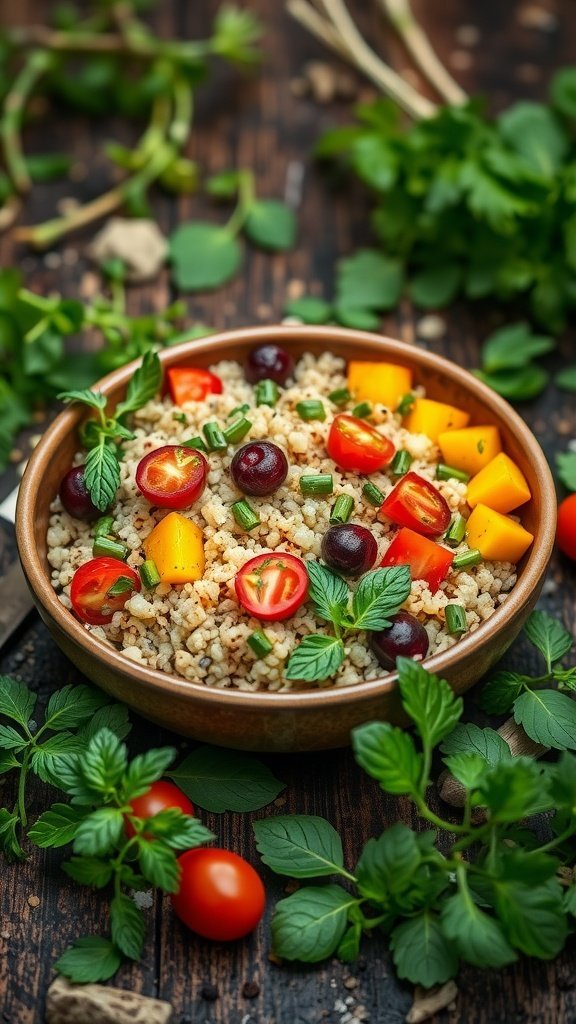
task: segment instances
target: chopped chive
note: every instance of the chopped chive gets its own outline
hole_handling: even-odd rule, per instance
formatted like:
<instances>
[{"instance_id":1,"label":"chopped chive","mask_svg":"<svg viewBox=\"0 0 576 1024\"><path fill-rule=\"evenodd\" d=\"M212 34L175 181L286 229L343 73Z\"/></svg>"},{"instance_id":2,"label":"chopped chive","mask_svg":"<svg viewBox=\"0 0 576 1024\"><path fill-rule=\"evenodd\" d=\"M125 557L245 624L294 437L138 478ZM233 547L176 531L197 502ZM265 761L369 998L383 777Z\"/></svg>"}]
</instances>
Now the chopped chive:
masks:
<instances>
[{"instance_id":1,"label":"chopped chive","mask_svg":"<svg viewBox=\"0 0 576 1024\"><path fill-rule=\"evenodd\" d=\"M448 632L452 635L461 635L467 631L468 627L465 608L461 605L457 604L448 604L445 608L445 619Z\"/></svg>"},{"instance_id":2,"label":"chopped chive","mask_svg":"<svg viewBox=\"0 0 576 1024\"><path fill-rule=\"evenodd\" d=\"M415 396L411 393L407 393L401 398L399 403L395 411L402 416L407 415L410 411L415 401Z\"/></svg>"},{"instance_id":3,"label":"chopped chive","mask_svg":"<svg viewBox=\"0 0 576 1024\"><path fill-rule=\"evenodd\" d=\"M302 420L306 421L317 420L325 421L326 415L324 406L320 400L304 400L296 404L296 411Z\"/></svg>"},{"instance_id":4,"label":"chopped chive","mask_svg":"<svg viewBox=\"0 0 576 1024\"><path fill-rule=\"evenodd\" d=\"M257 406L264 405L268 405L272 407L277 403L280 394L278 386L275 381L269 379L265 379L258 382L256 386L256 402Z\"/></svg>"},{"instance_id":5,"label":"chopped chive","mask_svg":"<svg viewBox=\"0 0 576 1024\"><path fill-rule=\"evenodd\" d=\"M187 424L188 420L186 414L180 412L176 412L172 415L173 420L183 424Z\"/></svg>"},{"instance_id":6,"label":"chopped chive","mask_svg":"<svg viewBox=\"0 0 576 1024\"><path fill-rule=\"evenodd\" d=\"M250 421L243 416L241 416L231 423L223 432L225 438L228 444L234 444L242 440L249 431L252 425L251 421Z\"/></svg>"},{"instance_id":7,"label":"chopped chive","mask_svg":"<svg viewBox=\"0 0 576 1024\"><path fill-rule=\"evenodd\" d=\"M206 453L207 449L205 442L200 436L196 436L184 442L180 442L180 447L185 447L194 449Z\"/></svg>"},{"instance_id":8,"label":"chopped chive","mask_svg":"<svg viewBox=\"0 0 576 1024\"><path fill-rule=\"evenodd\" d=\"M329 522L332 524L343 524L348 522L354 508L354 499L348 495L338 495L331 512Z\"/></svg>"},{"instance_id":9,"label":"chopped chive","mask_svg":"<svg viewBox=\"0 0 576 1024\"><path fill-rule=\"evenodd\" d=\"M409 452L405 450L398 450L393 458L390 469L393 475L398 476L402 476L407 473L413 460Z\"/></svg>"},{"instance_id":10,"label":"chopped chive","mask_svg":"<svg viewBox=\"0 0 576 1024\"><path fill-rule=\"evenodd\" d=\"M452 564L452 568L457 570L474 566L483 561L482 556L479 550L472 548L454 557Z\"/></svg>"},{"instance_id":11,"label":"chopped chive","mask_svg":"<svg viewBox=\"0 0 576 1024\"><path fill-rule=\"evenodd\" d=\"M260 517L251 507L245 499L242 499L233 503L231 507L234 518L238 525L247 531L252 530L261 523Z\"/></svg>"},{"instance_id":12,"label":"chopped chive","mask_svg":"<svg viewBox=\"0 0 576 1024\"><path fill-rule=\"evenodd\" d=\"M467 527L467 521L462 515L457 514L452 521L450 526L444 536L444 541L453 547L457 547L465 538Z\"/></svg>"},{"instance_id":13,"label":"chopped chive","mask_svg":"<svg viewBox=\"0 0 576 1024\"><path fill-rule=\"evenodd\" d=\"M272 651L273 645L263 631L261 629L253 632L247 639L247 643L258 658L264 658Z\"/></svg>"},{"instance_id":14,"label":"chopped chive","mask_svg":"<svg viewBox=\"0 0 576 1024\"><path fill-rule=\"evenodd\" d=\"M446 480L455 479L459 481L466 482L470 479L470 474L466 472L438 462L436 469L436 479L441 480Z\"/></svg>"},{"instance_id":15,"label":"chopped chive","mask_svg":"<svg viewBox=\"0 0 576 1024\"><path fill-rule=\"evenodd\" d=\"M333 493L333 478L331 474L319 474L315 475L300 476L299 481L299 487L303 495L327 495Z\"/></svg>"},{"instance_id":16,"label":"chopped chive","mask_svg":"<svg viewBox=\"0 0 576 1024\"><path fill-rule=\"evenodd\" d=\"M126 576L119 576L106 593L106 597L116 597L134 590L134 583L132 579Z\"/></svg>"},{"instance_id":17,"label":"chopped chive","mask_svg":"<svg viewBox=\"0 0 576 1024\"><path fill-rule=\"evenodd\" d=\"M210 451L222 451L227 449L227 442L223 432L216 422L212 421L203 426L203 431L206 441L207 446Z\"/></svg>"},{"instance_id":18,"label":"chopped chive","mask_svg":"<svg viewBox=\"0 0 576 1024\"><path fill-rule=\"evenodd\" d=\"M113 516L105 516L98 519L94 528L94 538L110 535L113 532L114 520Z\"/></svg>"},{"instance_id":19,"label":"chopped chive","mask_svg":"<svg viewBox=\"0 0 576 1024\"><path fill-rule=\"evenodd\" d=\"M99 536L95 538L92 552L94 557L106 556L115 558L125 561L130 551L127 546L106 536Z\"/></svg>"},{"instance_id":20,"label":"chopped chive","mask_svg":"<svg viewBox=\"0 0 576 1024\"><path fill-rule=\"evenodd\" d=\"M237 416L242 416L249 411L250 407L249 403L245 403L236 407L227 415L227 419L232 420Z\"/></svg>"},{"instance_id":21,"label":"chopped chive","mask_svg":"<svg viewBox=\"0 0 576 1024\"><path fill-rule=\"evenodd\" d=\"M341 389L337 389L328 394L328 399L334 404L341 406L345 405L351 400L352 396L350 392L346 387Z\"/></svg>"},{"instance_id":22,"label":"chopped chive","mask_svg":"<svg viewBox=\"0 0 576 1024\"><path fill-rule=\"evenodd\" d=\"M364 401L356 405L352 410L352 415L358 418L366 418L370 416L372 412L372 404L366 401Z\"/></svg>"},{"instance_id":23,"label":"chopped chive","mask_svg":"<svg viewBox=\"0 0 576 1024\"><path fill-rule=\"evenodd\" d=\"M151 589L155 587L162 581L156 565L152 559L148 559L139 566L139 573L142 584L146 589Z\"/></svg>"},{"instance_id":24,"label":"chopped chive","mask_svg":"<svg viewBox=\"0 0 576 1024\"><path fill-rule=\"evenodd\" d=\"M384 495L376 485L371 482L368 482L363 485L362 493L368 502L376 507L380 507L383 503L385 499Z\"/></svg>"}]
</instances>

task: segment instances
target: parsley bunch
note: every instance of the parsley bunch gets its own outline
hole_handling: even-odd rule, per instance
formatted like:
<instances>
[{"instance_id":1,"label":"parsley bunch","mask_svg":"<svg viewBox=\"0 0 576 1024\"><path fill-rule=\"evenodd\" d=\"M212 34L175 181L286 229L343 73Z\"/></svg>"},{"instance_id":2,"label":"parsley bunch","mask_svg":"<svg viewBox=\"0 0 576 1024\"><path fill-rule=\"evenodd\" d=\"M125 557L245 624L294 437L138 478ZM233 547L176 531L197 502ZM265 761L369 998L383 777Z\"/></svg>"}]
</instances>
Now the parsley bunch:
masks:
<instances>
[{"instance_id":1,"label":"parsley bunch","mask_svg":"<svg viewBox=\"0 0 576 1024\"><path fill-rule=\"evenodd\" d=\"M410 593L411 585L410 569L406 565L373 570L362 576L356 589L352 592L346 581L336 574L317 562L307 562L306 567L309 579L309 597L313 610L318 617L332 625L333 635L316 633L306 637L298 644L288 659L284 675L288 679L313 681L322 680L336 674L347 654L343 637L348 631L379 631L391 625L390 617L396 614Z\"/></svg>"},{"instance_id":2,"label":"parsley bunch","mask_svg":"<svg viewBox=\"0 0 576 1024\"><path fill-rule=\"evenodd\" d=\"M279 874L313 882L278 903L272 924L274 952L283 959L316 962L334 954L349 962L358 955L363 933L378 930L387 936L398 976L429 988L457 975L461 961L485 968L499 968L516 960L519 953L550 960L563 948L576 907L576 891L571 872L563 875L559 868L573 859L568 842L576 833L576 756L564 751L557 763L543 765L525 757L513 758L505 741L492 728L476 729L475 744L462 749L462 699L455 696L449 684L410 659L398 658L399 687L403 708L415 727L417 742L410 734L387 723L372 722L353 731L353 746L357 762L390 795L408 797L431 830L416 831L400 821L366 843L354 868L345 867L340 837L327 820L308 815L266 818L254 824L257 845L264 862ZM433 752L440 746L444 763L466 791L462 822L456 824L441 818L429 805L427 798ZM548 835L543 841L530 819L544 810L548 815ZM316 880L336 877L343 883L316 884Z\"/></svg>"}]
</instances>

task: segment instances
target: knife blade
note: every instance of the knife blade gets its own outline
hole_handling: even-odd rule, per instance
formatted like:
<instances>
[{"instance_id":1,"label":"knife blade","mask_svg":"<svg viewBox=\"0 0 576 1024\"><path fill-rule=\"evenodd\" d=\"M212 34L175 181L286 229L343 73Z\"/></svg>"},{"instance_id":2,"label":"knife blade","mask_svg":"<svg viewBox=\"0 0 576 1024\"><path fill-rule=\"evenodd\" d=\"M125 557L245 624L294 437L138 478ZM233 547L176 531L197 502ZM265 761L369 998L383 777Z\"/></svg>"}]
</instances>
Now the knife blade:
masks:
<instances>
[{"instance_id":1,"label":"knife blade","mask_svg":"<svg viewBox=\"0 0 576 1024\"><path fill-rule=\"evenodd\" d=\"M21 567L19 561L16 560L9 565L7 572L0 577L0 648L8 641L34 607L33 601ZM15 517L15 512L18 486L0 503L0 519L13 526Z\"/></svg>"}]
</instances>

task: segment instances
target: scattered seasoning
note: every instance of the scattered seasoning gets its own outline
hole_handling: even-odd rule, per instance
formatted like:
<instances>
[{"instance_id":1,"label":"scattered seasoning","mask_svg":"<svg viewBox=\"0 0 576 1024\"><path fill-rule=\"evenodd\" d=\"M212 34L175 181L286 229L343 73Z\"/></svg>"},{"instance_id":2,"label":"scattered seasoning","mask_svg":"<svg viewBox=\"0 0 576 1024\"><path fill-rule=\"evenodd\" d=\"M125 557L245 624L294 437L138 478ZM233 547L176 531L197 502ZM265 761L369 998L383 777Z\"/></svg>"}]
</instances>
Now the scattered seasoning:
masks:
<instances>
[{"instance_id":1,"label":"scattered seasoning","mask_svg":"<svg viewBox=\"0 0 576 1024\"><path fill-rule=\"evenodd\" d=\"M331 512L329 522L332 524L343 524L348 522L354 508L354 499L348 495L338 495Z\"/></svg>"},{"instance_id":2,"label":"scattered seasoning","mask_svg":"<svg viewBox=\"0 0 576 1024\"><path fill-rule=\"evenodd\" d=\"M302 420L306 421L317 420L325 421L326 415L325 408L321 401L317 400L304 400L297 403L295 407L296 411Z\"/></svg>"},{"instance_id":3,"label":"scattered seasoning","mask_svg":"<svg viewBox=\"0 0 576 1024\"><path fill-rule=\"evenodd\" d=\"M364 401L356 405L352 410L352 415L358 418L368 418L372 413L372 406L370 402Z\"/></svg>"},{"instance_id":4,"label":"scattered seasoning","mask_svg":"<svg viewBox=\"0 0 576 1024\"><path fill-rule=\"evenodd\" d=\"M267 405L274 407L278 400L280 392L278 386L275 381L269 379L265 379L258 382L256 389L256 402L257 406L263 405Z\"/></svg>"},{"instance_id":5,"label":"scattered seasoning","mask_svg":"<svg viewBox=\"0 0 576 1024\"><path fill-rule=\"evenodd\" d=\"M462 482L467 482L470 478L470 474L466 472L444 464L439 462L436 468L436 479L446 481L451 479L455 479Z\"/></svg>"},{"instance_id":6,"label":"scattered seasoning","mask_svg":"<svg viewBox=\"0 0 576 1024\"><path fill-rule=\"evenodd\" d=\"M181 446L198 450L206 454L208 450L204 441L200 436L196 436L186 441L181 442Z\"/></svg>"},{"instance_id":7,"label":"scattered seasoning","mask_svg":"<svg viewBox=\"0 0 576 1024\"><path fill-rule=\"evenodd\" d=\"M129 550L127 546L106 536L97 536L94 541L92 553L94 557L98 557L102 556L116 558L124 561L128 558Z\"/></svg>"},{"instance_id":8,"label":"scattered seasoning","mask_svg":"<svg viewBox=\"0 0 576 1024\"><path fill-rule=\"evenodd\" d=\"M458 570L476 565L483 561L482 556L478 549L470 549L454 557L452 564L452 568Z\"/></svg>"},{"instance_id":9,"label":"scattered seasoning","mask_svg":"<svg viewBox=\"0 0 576 1024\"><path fill-rule=\"evenodd\" d=\"M247 531L250 531L260 524L261 520L257 513L251 507L245 499L242 499L233 503L231 507L234 518L238 525Z\"/></svg>"},{"instance_id":10,"label":"scattered seasoning","mask_svg":"<svg viewBox=\"0 0 576 1024\"><path fill-rule=\"evenodd\" d=\"M258 658L264 658L272 651L273 645L263 631L261 629L253 632L247 639L247 643Z\"/></svg>"},{"instance_id":11,"label":"scattered seasoning","mask_svg":"<svg viewBox=\"0 0 576 1024\"><path fill-rule=\"evenodd\" d=\"M468 627L465 608L461 605L457 604L448 604L445 608L445 618L448 631L451 635L459 636L468 631Z\"/></svg>"},{"instance_id":12,"label":"scattered seasoning","mask_svg":"<svg viewBox=\"0 0 576 1024\"><path fill-rule=\"evenodd\" d=\"M304 475L299 478L299 486L302 494L307 495L325 495L333 493L333 479L332 474L318 474L314 475Z\"/></svg>"},{"instance_id":13,"label":"scattered seasoning","mask_svg":"<svg viewBox=\"0 0 576 1024\"><path fill-rule=\"evenodd\" d=\"M393 459L391 465L391 472L397 477L405 475L409 470L413 460L409 452L405 450L398 450Z\"/></svg>"},{"instance_id":14,"label":"scattered seasoning","mask_svg":"<svg viewBox=\"0 0 576 1024\"><path fill-rule=\"evenodd\" d=\"M376 485L371 482L368 482L363 486L362 493L368 502L376 507L380 507L383 503L385 499L384 495Z\"/></svg>"},{"instance_id":15,"label":"scattered seasoning","mask_svg":"<svg viewBox=\"0 0 576 1024\"><path fill-rule=\"evenodd\" d=\"M462 515L457 514L454 518L444 537L445 542L452 547L457 547L465 538L467 527L467 521Z\"/></svg>"},{"instance_id":16,"label":"scattered seasoning","mask_svg":"<svg viewBox=\"0 0 576 1024\"><path fill-rule=\"evenodd\" d=\"M250 430L252 423L242 415L231 423L223 432L225 438L228 444L235 444L242 440Z\"/></svg>"},{"instance_id":17,"label":"scattered seasoning","mask_svg":"<svg viewBox=\"0 0 576 1024\"><path fill-rule=\"evenodd\" d=\"M408 393L401 398L399 403L395 411L402 416L406 416L410 411L415 401L415 397L412 393Z\"/></svg>"},{"instance_id":18,"label":"scattered seasoning","mask_svg":"<svg viewBox=\"0 0 576 1024\"><path fill-rule=\"evenodd\" d=\"M227 449L227 442L223 432L216 422L212 421L203 426L203 431L206 441L207 446L210 451L222 451Z\"/></svg>"},{"instance_id":19,"label":"scattered seasoning","mask_svg":"<svg viewBox=\"0 0 576 1024\"><path fill-rule=\"evenodd\" d=\"M337 389L328 394L328 399L334 404L341 406L345 405L351 400L352 396L350 392L346 387L341 389Z\"/></svg>"},{"instance_id":20,"label":"scattered seasoning","mask_svg":"<svg viewBox=\"0 0 576 1024\"><path fill-rule=\"evenodd\" d=\"M157 586L162 581L156 565L152 559L148 559L139 566L139 573L142 584L146 589L151 589Z\"/></svg>"}]
</instances>

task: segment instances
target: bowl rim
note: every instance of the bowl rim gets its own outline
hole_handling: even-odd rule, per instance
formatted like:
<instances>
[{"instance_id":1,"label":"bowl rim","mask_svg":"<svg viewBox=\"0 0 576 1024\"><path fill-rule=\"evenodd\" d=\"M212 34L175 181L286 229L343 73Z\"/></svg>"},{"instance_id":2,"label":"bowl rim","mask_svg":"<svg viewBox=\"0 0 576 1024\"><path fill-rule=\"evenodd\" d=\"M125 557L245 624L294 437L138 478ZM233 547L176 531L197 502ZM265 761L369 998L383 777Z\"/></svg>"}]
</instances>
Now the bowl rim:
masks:
<instances>
[{"instance_id":1,"label":"bowl rim","mask_svg":"<svg viewBox=\"0 0 576 1024\"><path fill-rule=\"evenodd\" d=\"M228 344L301 342L304 331L311 342L337 342L351 347L371 347L384 358L415 364L423 371L440 372L473 393L518 435L539 479L541 491L539 529L520 577L503 604L473 632L460 639L457 645L426 659L427 670L439 676L456 661L468 656L498 634L501 627L528 603L547 567L554 541L554 531L543 528L556 516L556 493L548 462L535 436L522 418L504 399L464 368L440 355L384 335L338 327L272 324L264 326L239 328L185 341L159 351L161 362L173 363L194 353L222 357ZM235 707L272 710L339 706L368 701L395 688L398 674L391 673L352 685L283 692L215 688L133 662L114 647L92 635L60 602L35 545L29 543L30 525L34 520L37 495L41 489L46 448L65 439L82 417L78 406L63 410L50 425L33 451L24 472L18 494L15 524L19 556L30 587L39 603L62 631L88 655L104 662L111 672L125 676L136 676L140 685L149 691L182 697L186 695L226 706L232 711ZM91 387L106 393L127 382L142 360L136 359L104 376Z\"/></svg>"}]
</instances>

